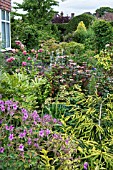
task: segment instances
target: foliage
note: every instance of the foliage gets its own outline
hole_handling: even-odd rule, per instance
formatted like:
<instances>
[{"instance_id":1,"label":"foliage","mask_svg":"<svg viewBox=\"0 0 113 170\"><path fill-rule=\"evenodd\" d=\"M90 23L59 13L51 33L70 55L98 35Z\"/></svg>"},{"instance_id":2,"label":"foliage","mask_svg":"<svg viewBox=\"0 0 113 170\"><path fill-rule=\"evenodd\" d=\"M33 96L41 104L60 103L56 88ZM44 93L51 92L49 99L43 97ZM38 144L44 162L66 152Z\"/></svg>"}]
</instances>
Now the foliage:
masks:
<instances>
[{"instance_id":1,"label":"foliage","mask_svg":"<svg viewBox=\"0 0 113 170\"><path fill-rule=\"evenodd\" d=\"M76 147L78 146L77 141L76 141L66 133L62 133L60 129L61 129L62 124L59 120L54 118L50 115L44 114L43 116L39 116L39 115L36 110L29 112L25 109L19 107L18 103L11 100L7 100L7 101L0 100L0 111L1 115L0 119L1 123L1 142L0 153L2 157L1 158L2 161L0 167L3 170L7 168L10 169L32 169L38 168L39 169L50 169L61 168L66 169L71 166L71 168L78 169L77 167L80 167L80 160L77 154Z\"/></svg>"},{"instance_id":2,"label":"foliage","mask_svg":"<svg viewBox=\"0 0 113 170\"><path fill-rule=\"evenodd\" d=\"M111 43L106 45L104 50L97 54L96 50L85 49L84 45L76 42L65 42L59 43L54 39L49 39L51 40L40 42L40 49L31 49L27 50L25 46L20 41L16 41L16 49L12 49L12 52L1 58L2 64L0 75L0 126L1 124L0 133L1 143L0 150L0 154L2 162L0 162L0 169L20 169L26 169L26 170L39 168L39 170L46 169L82 170L103 169L113 170L113 165L112 161L113 157L113 128L112 130L113 122L113 66L113 47ZM93 34L92 28L89 32L89 36Z\"/></svg>"},{"instance_id":3,"label":"foliage","mask_svg":"<svg viewBox=\"0 0 113 170\"><path fill-rule=\"evenodd\" d=\"M81 55L84 51L84 45L83 44L72 41L70 42L65 44L65 48L64 46L65 51L69 52L69 53L77 55ZM64 44L62 43L61 43L62 45Z\"/></svg>"},{"instance_id":4,"label":"foliage","mask_svg":"<svg viewBox=\"0 0 113 170\"><path fill-rule=\"evenodd\" d=\"M79 24L78 23L77 29L73 34L73 40L76 42L80 43L84 43L87 33L87 31L85 26L82 20Z\"/></svg>"},{"instance_id":5,"label":"foliage","mask_svg":"<svg viewBox=\"0 0 113 170\"><path fill-rule=\"evenodd\" d=\"M13 48L17 47L15 45L15 41L18 40L19 40L26 45L27 48L38 48L39 43L39 39L38 37L39 37L38 33L38 29L36 24L30 25L29 23L22 21L24 20L18 19L12 19L11 25L12 29L11 40L12 38L12 46Z\"/></svg>"},{"instance_id":6,"label":"foliage","mask_svg":"<svg viewBox=\"0 0 113 170\"><path fill-rule=\"evenodd\" d=\"M100 8L96 10L96 15L97 13L99 18L100 17L104 15L106 13L104 12L109 12L113 13L113 8L107 7L100 7Z\"/></svg>"},{"instance_id":7,"label":"foliage","mask_svg":"<svg viewBox=\"0 0 113 170\"><path fill-rule=\"evenodd\" d=\"M92 23L95 19L95 17L91 15L87 14L82 14L77 16L76 16L71 19L68 24L67 31L67 33L71 32L76 30L78 25L82 20L85 25L87 29Z\"/></svg>"},{"instance_id":8,"label":"foliage","mask_svg":"<svg viewBox=\"0 0 113 170\"><path fill-rule=\"evenodd\" d=\"M105 45L108 44L113 41L113 31L112 27L109 22L102 20L98 20L96 21L95 21L92 27L94 31L95 35L95 41L97 50L99 51L103 49L105 49Z\"/></svg>"},{"instance_id":9,"label":"foliage","mask_svg":"<svg viewBox=\"0 0 113 170\"><path fill-rule=\"evenodd\" d=\"M45 27L43 26L48 24L52 18L55 12L53 9L53 6L57 6L58 4L59 3L55 0L40 0L36 1L38 0L33 0L32 2L29 0L25 0L21 3L23 4L15 3L16 5L15 9L24 9L22 10L28 12L25 15L27 19L30 24L37 24L35 23L39 24L39 27Z\"/></svg>"},{"instance_id":10,"label":"foliage","mask_svg":"<svg viewBox=\"0 0 113 170\"><path fill-rule=\"evenodd\" d=\"M94 29L93 31L92 27L89 27L87 30L87 32L86 37L84 43L86 51L87 50L96 50L95 38Z\"/></svg>"},{"instance_id":11,"label":"foliage","mask_svg":"<svg viewBox=\"0 0 113 170\"><path fill-rule=\"evenodd\" d=\"M38 108L42 106L45 100L49 94L50 90L50 86L46 79L39 79L35 77L35 79L31 79L29 76L22 73L15 73L12 75L7 74L9 73L3 73L1 76L0 92L6 100L12 98L17 101L21 102L22 107L24 107L30 109L34 108Z\"/></svg>"}]
</instances>

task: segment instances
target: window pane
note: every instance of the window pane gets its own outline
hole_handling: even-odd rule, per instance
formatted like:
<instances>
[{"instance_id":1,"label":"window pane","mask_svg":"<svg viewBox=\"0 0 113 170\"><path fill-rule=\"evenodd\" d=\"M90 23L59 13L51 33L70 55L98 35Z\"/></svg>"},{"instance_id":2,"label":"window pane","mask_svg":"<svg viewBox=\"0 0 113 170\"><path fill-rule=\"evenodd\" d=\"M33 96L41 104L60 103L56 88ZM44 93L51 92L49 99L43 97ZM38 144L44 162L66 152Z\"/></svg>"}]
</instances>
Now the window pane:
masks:
<instances>
[{"instance_id":1,"label":"window pane","mask_svg":"<svg viewBox=\"0 0 113 170\"><path fill-rule=\"evenodd\" d=\"M2 15L1 13L1 19L4 20L5 20L5 11L3 10L1 11Z\"/></svg>"},{"instance_id":2,"label":"window pane","mask_svg":"<svg viewBox=\"0 0 113 170\"><path fill-rule=\"evenodd\" d=\"M6 37L5 28L5 24L6 23L2 22L2 48L6 48Z\"/></svg>"},{"instance_id":3,"label":"window pane","mask_svg":"<svg viewBox=\"0 0 113 170\"><path fill-rule=\"evenodd\" d=\"M10 47L10 24L8 23L6 23L6 48Z\"/></svg>"},{"instance_id":4,"label":"window pane","mask_svg":"<svg viewBox=\"0 0 113 170\"><path fill-rule=\"evenodd\" d=\"M6 21L9 21L9 12L6 11Z\"/></svg>"}]
</instances>

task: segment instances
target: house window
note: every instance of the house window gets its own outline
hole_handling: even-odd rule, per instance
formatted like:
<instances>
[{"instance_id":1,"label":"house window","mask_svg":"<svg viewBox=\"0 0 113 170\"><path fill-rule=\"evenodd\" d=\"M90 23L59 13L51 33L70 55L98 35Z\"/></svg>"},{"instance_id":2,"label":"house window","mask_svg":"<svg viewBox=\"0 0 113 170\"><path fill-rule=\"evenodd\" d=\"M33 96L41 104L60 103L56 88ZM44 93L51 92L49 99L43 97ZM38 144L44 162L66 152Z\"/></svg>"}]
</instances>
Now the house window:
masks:
<instances>
[{"instance_id":1,"label":"house window","mask_svg":"<svg viewBox=\"0 0 113 170\"><path fill-rule=\"evenodd\" d=\"M10 13L8 11L2 10L1 11L1 35L2 45L2 49L5 49L6 47L6 49L10 48Z\"/></svg>"}]
</instances>

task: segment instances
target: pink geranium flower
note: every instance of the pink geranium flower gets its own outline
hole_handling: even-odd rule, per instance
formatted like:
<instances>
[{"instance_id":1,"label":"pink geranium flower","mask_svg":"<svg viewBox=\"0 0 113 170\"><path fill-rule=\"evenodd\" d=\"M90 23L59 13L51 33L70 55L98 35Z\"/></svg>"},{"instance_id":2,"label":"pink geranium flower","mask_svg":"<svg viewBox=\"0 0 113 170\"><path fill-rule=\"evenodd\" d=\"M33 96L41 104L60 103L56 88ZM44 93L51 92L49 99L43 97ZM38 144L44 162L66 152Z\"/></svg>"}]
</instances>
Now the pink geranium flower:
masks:
<instances>
[{"instance_id":1,"label":"pink geranium flower","mask_svg":"<svg viewBox=\"0 0 113 170\"><path fill-rule=\"evenodd\" d=\"M21 45L22 44L21 41L17 40L16 42L15 40L16 45Z\"/></svg>"},{"instance_id":2,"label":"pink geranium flower","mask_svg":"<svg viewBox=\"0 0 113 170\"><path fill-rule=\"evenodd\" d=\"M6 61L10 63L11 62L15 60L15 58L13 57L11 57L6 60Z\"/></svg>"},{"instance_id":3,"label":"pink geranium flower","mask_svg":"<svg viewBox=\"0 0 113 170\"><path fill-rule=\"evenodd\" d=\"M22 62L22 65L23 67L27 65L27 63L26 62Z\"/></svg>"},{"instance_id":4,"label":"pink geranium flower","mask_svg":"<svg viewBox=\"0 0 113 170\"><path fill-rule=\"evenodd\" d=\"M31 57L26 58L29 60L31 60Z\"/></svg>"},{"instance_id":5,"label":"pink geranium flower","mask_svg":"<svg viewBox=\"0 0 113 170\"><path fill-rule=\"evenodd\" d=\"M22 52L24 56L25 55L28 53L25 51Z\"/></svg>"},{"instance_id":6,"label":"pink geranium flower","mask_svg":"<svg viewBox=\"0 0 113 170\"><path fill-rule=\"evenodd\" d=\"M42 49L39 49L38 52L41 53L45 50Z\"/></svg>"}]
</instances>

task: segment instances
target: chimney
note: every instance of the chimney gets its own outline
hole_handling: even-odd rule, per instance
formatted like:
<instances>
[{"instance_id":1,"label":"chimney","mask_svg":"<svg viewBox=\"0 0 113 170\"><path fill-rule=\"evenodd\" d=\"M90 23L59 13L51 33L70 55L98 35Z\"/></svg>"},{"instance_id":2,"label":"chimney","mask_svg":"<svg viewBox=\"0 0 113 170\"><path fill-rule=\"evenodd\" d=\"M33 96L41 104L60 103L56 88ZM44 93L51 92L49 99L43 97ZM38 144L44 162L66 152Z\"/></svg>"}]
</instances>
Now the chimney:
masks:
<instances>
[{"instance_id":1,"label":"chimney","mask_svg":"<svg viewBox=\"0 0 113 170\"><path fill-rule=\"evenodd\" d=\"M75 14L73 13L71 13L71 18L73 18Z\"/></svg>"},{"instance_id":2,"label":"chimney","mask_svg":"<svg viewBox=\"0 0 113 170\"><path fill-rule=\"evenodd\" d=\"M60 14L63 18L63 12L62 12Z\"/></svg>"}]
</instances>

